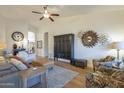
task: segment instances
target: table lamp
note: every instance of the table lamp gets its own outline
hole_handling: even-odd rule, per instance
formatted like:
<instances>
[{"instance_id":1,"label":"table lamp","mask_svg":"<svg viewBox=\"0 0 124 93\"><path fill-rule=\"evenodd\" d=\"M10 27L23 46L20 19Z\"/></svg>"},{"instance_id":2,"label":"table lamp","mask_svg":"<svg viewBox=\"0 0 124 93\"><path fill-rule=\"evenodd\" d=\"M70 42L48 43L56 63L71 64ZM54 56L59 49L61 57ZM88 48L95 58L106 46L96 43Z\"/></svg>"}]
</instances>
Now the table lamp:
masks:
<instances>
[{"instance_id":1,"label":"table lamp","mask_svg":"<svg viewBox=\"0 0 124 93\"><path fill-rule=\"evenodd\" d=\"M6 44L4 42L0 42L0 50L6 48Z\"/></svg>"},{"instance_id":2,"label":"table lamp","mask_svg":"<svg viewBox=\"0 0 124 93\"><path fill-rule=\"evenodd\" d=\"M119 60L119 52L120 50L124 50L124 42L112 42L111 45L111 49L116 49L117 51L117 60Z\"/></svg>"}]
</instances>

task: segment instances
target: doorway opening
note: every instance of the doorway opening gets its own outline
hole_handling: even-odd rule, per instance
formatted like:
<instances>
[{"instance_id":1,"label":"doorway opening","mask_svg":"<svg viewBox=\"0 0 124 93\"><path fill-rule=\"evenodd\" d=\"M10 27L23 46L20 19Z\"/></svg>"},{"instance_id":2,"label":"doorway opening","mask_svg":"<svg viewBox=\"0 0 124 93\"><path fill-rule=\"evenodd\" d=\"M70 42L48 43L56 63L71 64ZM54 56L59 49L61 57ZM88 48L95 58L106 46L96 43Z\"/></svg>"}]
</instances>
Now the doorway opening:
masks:
<instances>
[{"instance_id":1,"label":"doorway opening","mask_svg":"<svg viewBox=\"0 0 124 93\"><path fill-rule=\"evenodd\" d=\"M28 32L28 52L31 53L35 53L35 33L33 32Z\"/></svg>"}]
</instances>

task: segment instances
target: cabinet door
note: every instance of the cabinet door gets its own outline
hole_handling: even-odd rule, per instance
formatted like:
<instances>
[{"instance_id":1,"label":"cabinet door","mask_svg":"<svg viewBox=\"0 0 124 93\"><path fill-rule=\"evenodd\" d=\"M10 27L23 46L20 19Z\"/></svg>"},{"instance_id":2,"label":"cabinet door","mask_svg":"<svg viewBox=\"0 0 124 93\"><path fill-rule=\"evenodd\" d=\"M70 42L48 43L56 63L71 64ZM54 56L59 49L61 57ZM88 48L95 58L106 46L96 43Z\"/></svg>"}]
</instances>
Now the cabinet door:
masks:
<instances>
[{"instance_id":1,"label":"cabinet door","mask_svg":"<svg viewBox=\"0 0 124 93\"><path fill-rule=\"evenodd\" d=\"M62 40L62 55L64 59L65 57L65 44L66 44L64 40L65 38L63 35Z\"/></svg>"},{"instance_id":2,"label":"cabinet door","mask_svg":"<svg viewBox=\"0 0 124 93\"><path fill-rule=\"evenodd\" d=\"M70 49L70 59L74 58L74 35L73 34L69 36Z\"/></svg>"},{"instance_id":3,"label":"cabinet door","mask_svg":"<svg viewBox=\"0 0 124 93\"><path fill-rule=\"evenodd\" d=\"M69 34L67 35L56 36L54 39L55 39L54 42L54 48L55 50L53 51L57 53L54 53L58 56L57 57L68 59L70 59L74 57L73 54L74 56L73 52L74 54L74 35Z\"/></svg>"},{"instance_id":4,"label":"cabinet door","mask_svg":"<svg viewBox=\"0 0 124 93\"><path fill-rule=\"evenodd\" d=\"M54 57L57 57L57 37L54 37Z\"/></svg>"},{"instance_id":5,"label":"cabinet door","mask_svg":"<svg viewBox=\"0 0 124 93\"><path fill-rule=\"evenodd\" d=\"M68 36L64 36L63 43L63 48L64 58L68 57L67 56L67 39L66 41L67 37Z\"/></svg>"}]
</instances>

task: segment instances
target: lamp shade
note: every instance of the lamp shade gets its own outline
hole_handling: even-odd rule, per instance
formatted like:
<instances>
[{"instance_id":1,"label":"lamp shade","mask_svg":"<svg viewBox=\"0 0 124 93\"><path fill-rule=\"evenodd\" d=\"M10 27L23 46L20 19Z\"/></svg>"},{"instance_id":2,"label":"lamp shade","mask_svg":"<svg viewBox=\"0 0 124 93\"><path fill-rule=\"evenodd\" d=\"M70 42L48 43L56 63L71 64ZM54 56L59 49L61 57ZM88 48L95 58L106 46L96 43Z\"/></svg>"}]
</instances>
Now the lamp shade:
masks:
<instances>
[{"instance_id":1,"label":"lamp shade","mask_svg":"<svg viewBox=\"0 0 124 93\"><path fill-rule=\"evenodd\" d=\"M6 48L6 44L4 42L0 42L0 49L2 49Z\"/></svg>"},{"instance_id":2,"label":"lamp shade","mask_svg":"<svg viewBox=\"0 0 124 93\"><path fill-rule=\"evenodd\" d=\"M111 45L111 49L124 50L124 42L112 42Z\"/></svg>"}]
</instances>

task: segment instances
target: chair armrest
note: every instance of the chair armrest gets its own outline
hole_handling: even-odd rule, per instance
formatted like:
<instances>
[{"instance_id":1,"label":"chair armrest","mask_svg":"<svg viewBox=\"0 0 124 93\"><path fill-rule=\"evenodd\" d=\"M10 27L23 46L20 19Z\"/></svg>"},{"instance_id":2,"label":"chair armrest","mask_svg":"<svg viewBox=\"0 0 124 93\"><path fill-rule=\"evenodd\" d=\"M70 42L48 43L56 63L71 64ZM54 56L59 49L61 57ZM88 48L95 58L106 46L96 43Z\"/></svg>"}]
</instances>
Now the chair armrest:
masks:
<instances>
[{"instance_id":1,"label":"chair armrest","mask_svg":"<svg viewBox=\"0 0 124 93\"><path fill-rule=\"evenodd\" d=\"M114 87L113 86L109 84L110 77L109 76L98 73L88 73L86 76L86 87L93 88L93 87L98 88L110 87Z\"/></svg>"},{"instance_id":2,"label":"chair armrest","mask_svg":"<svg viewBox=\"0 0 124 93\"><path fill-rule=\"evenodd\" d=\"M105 62L93 61L93 70L96 71L100 65L104 64Z\"/></svg>"}]
</instances>

